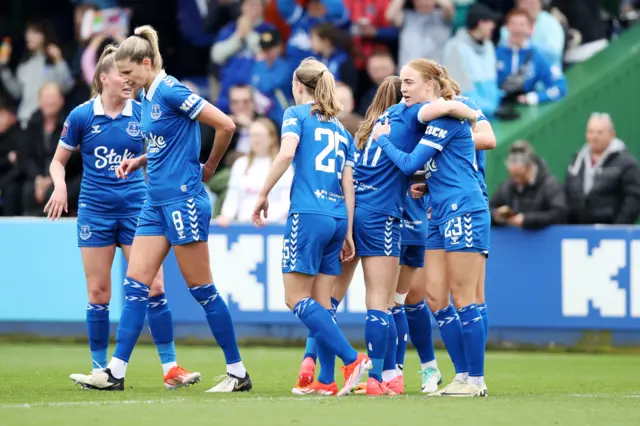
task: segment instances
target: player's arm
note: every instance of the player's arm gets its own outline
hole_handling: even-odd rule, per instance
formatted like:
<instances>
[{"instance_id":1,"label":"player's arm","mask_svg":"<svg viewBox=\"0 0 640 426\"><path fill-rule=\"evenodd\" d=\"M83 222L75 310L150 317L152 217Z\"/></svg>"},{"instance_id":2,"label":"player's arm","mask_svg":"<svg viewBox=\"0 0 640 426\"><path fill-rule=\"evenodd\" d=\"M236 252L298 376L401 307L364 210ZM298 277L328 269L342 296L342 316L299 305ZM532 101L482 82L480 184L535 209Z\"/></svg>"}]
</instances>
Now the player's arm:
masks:
<instances>
[{"instance_id":1,"label":"player's arm","mask_svg":"<svg viewBox=\"0 0 640 426\"><path fill-rule=\"evenodd\" d=\"M260 195L267 197L271 191L287 170L291 165L299 143L299 138L293 135L289 134L282 137L280 150L273 162L262 188Z\"/></svg>"},{"instance_id":2,"label":"player's arm","mask_svg":"<svg viewBox=\"0 0 640 426\"><path fill-rule=\"evenodd\" d=\"M449 116L473 122L477 121L478 117L477 112L460 101L450 100L440 100L438 101L429 103L422 106L419 111L419 120L424 123L427 123L441 117Z\"/></svg>"},{"instance_id":3,"label":"player's arm","mask_svg":"<svg viewBox=\"0 0 640 426\"><path fill-rule=\"evenodd\" d=\"M60 217L63 212L68 212L68 205L67 190L65 178L65 167L74 151L59 144L49 167L49 173L54 186L54 190L49 200L45 206L44 211L50 219L54 220Z\"/></svg>"},{"instance_id":4,"label":"player's arm","mask_svg":"<svg viewBox=\"0 0 640 426\"><path fill-rule=\"evenodd\" d=\"M353 178L353 165L348 163L343 168L341 184L345 202L347 208L348 222L347 234L345 240L346 246L342 253L342 260L346 262L352 260L355 255L355 248L353 242L353 226L355 207L355 190Z\"/></svg>"},{"instance_id":5,"label":"player's arm","mask_svg":"<svg viewBox=\"0 0 640 426\"><path fill-rule=\"evenodd\" d=\"M208 181L216 170L224 154L227 150L229 146L236 127L232 119L221 111L209 103L203 100L205 106L196 118L198 121L208 125L215 129L215 136L212 150L204 166L203 181Z\"/></svg>"},{"instance_id":6,"label":"player's arm","mask_svg":"<svg viewBox=\"0 0 640 426\"><path fill-rule=\"evenodd\" d=\"M476 150L493 150L496 146L496 138L491 125L488 120L479 120L475 127L473 131L473 135L475 147Z\"/></svg>"},{"instance_id":7,"label":"player's arm","mask_svg":"<svg viewBox=\"0 0 640 426\"><path fill-rule=\"evenodd\" d=\"M442 150L442 146L437 143L430 140L425 136L416 147L412 153L408 154L400 150L393 145L387 135L381 135L376 141L383 151L391 160L407 176L411 176L439 152Z\"/></svg>"}]
</instances>

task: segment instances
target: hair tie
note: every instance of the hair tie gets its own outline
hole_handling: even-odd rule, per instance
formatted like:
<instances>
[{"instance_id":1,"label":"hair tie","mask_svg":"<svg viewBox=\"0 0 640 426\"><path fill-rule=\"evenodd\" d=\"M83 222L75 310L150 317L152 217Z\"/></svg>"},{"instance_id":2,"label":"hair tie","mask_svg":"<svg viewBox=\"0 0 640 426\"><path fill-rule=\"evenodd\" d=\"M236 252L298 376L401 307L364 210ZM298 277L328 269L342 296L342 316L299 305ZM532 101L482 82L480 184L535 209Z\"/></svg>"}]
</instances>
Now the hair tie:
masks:
<instances>
[{"instance_id":1,"label":"hair tie","mask_svg":"<svg viewBox=\"0 0 640 426\"><path fill-rule=\"evenodd\" d=\"M133 36L139 38L144 39L142 40L148 41L145 37L139 34L134 33Z\"/></svg>"}]
</instances>

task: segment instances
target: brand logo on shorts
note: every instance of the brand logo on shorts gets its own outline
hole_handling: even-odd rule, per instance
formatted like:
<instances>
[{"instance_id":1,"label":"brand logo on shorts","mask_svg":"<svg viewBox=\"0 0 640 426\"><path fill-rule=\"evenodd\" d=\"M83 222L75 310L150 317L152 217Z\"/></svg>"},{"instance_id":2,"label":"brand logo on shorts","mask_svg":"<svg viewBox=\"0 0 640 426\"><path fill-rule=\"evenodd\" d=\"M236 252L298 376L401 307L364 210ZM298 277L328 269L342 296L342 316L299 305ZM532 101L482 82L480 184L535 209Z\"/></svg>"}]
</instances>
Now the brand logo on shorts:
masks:
<instances>
[{"instance_id":1,"label":"brand logo on shorts","mask_svg":"<svg viewBox=\"0 0 640 426\"><path fill-rule=\"evenodd\" d=\"M140 123L135 121L131 121L130 123L129 121L126 131L131 137L136 137L140 135Z\"/></svg>"},{"instance_id":2,"label":"brand logo on shorts","mask_svg":"<svg viewBox=\"0 0 640 426\"><path fill-rule=\"evenodd\" d=\"M80 228L80 238L84 241L88 240L91 236L92 234L90 230L90 226L86 225L82 225Z\"/></svg>"},{"instance_id":3,"label":"brand logo on shorts","mask_svg":"<svg viewBox=\"0 0 640 426\"><path fill-rule=\"evenodd\" d=\"M162 115L162 112L159 104L154 104L156 105L152 105L151 115L150 113L151 118L155 120L159 119Z\"/></svg>"}]
</instances>

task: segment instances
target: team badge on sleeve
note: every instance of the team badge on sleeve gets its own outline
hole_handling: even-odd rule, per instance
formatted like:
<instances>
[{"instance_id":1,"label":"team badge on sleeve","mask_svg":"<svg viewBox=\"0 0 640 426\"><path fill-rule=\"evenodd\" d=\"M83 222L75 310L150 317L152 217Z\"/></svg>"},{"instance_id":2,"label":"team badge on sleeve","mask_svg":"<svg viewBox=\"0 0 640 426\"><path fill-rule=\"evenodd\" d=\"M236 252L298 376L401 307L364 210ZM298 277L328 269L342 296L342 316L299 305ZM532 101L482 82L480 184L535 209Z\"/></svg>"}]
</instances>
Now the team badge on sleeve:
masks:
<instances>
[{"instance_id":1,"label":"team badge on sleeve","mask_svg":"<svg viewBox=\"0 0 640 426\"><path fill-rule=\"evenodd\" d=\"M69 126L70 124L69 120L66 120L64 123L60 138L64 138L67 135Z\"/></svg>"}]
</instances>

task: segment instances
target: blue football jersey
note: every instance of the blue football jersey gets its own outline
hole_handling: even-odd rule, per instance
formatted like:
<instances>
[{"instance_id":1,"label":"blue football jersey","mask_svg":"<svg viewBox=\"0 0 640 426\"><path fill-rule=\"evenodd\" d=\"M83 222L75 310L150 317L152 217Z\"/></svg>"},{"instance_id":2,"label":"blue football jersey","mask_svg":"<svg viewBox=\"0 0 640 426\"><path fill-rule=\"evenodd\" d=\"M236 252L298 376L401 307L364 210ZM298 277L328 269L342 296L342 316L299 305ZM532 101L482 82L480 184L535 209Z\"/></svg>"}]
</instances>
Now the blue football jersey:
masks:
<instances>
[{"instance_id":1,"label":"blue football jersey","mask_svg":"<svg viewBox=\"0 0 640 426\"><path fill-rule=\"evenodd\" d=\"M365 147L360 155L354 171L354 179L356 194L356 204L359 208L363 208L384 215L391 216L401 219L405 196L408 188L408 179L392 162L370 136ZM390 141L395 147L404 152L411 152L419 142L424 132L426 126L418 120L418 112L423 104L417 104L409 107L403 102L390 107L377 121L384 120L388 117L391 126Z\"/></svg>"},{"instance_id":2,"label":"blue football jersey","mask_svg":"<svg viewBox=\"0 0 640 426\"><path fill-rule=\"evenodd\" d=\"M408 192L405 198L401 235L401 245L424 245L426 240L428 222L427 221L428 195L418 199L413 199Z\"/></svg>"},{"instance_id":3,"label":"blue football jersey","mask_svg":"<svg viewBox=\"0 0 640 426\"><path fill-rule=\"evenodd\" d=\"M390 142L388 137L379 138L378 142L383 150L400 169L407 175L411 175L426 164L426 177L429 188L432 212L431 221L434 225L439 225L451 218L462 214L485 210L488 208L478 183L475 150L471 129L467 121L462 121L448 117L442 117L430 122L425 131L423 138L410 155L398 149Z\"/></svg>"},{"instance_id":4,"label":"blue football jersey","mask_svg":"<svg viewBox=\"0 0 640 426\"><path fill-rule=\"evenodd\" d=\"M488 204L488 191L486 183L486 177L485 173L486 167L486 154L484 150L476 150L476 162L478 170L478 178L480 187ZM478 114L478 122L485 121L489 121L477 104L471 99L467 97L461 96L456 96L455 100L461 101L462 102L469 107L475 110Z\"/></svg>"},{"instance_id":5,"label":"blue football jersey","mask_svg":"<svg viewBox=\"0 0 640 426\"><path fill-rule=\"evenodd\" d=\"M65 121L59 144L70 150L80 149L83 162L83 174L79 199L79 212L109 218L129 217L138 215L146 196L146 187L142 170L137 170L125 180L117 178L115 171L124 158L134 158L142 155L144 146L140 129L140 103L129 100L121 114L114 119L106 115L99 96L75 108L69 115Z\"/></svg>"},{"instance_id":6,"label":"blue football jersey","mask_svg":"<svg viewBox=\"0 0 640 426\"><path fill-rule=\"evenodd\" d=\"M341 172L345 165L353 166L353 157L354 153L351 135L336 118L326 121L322 121L319 115L311 112L311 103L287 108L283 116L282 137L293 136L300 140L293 161L294 175L291 188L290 199L291 206L288 214L299 213L310 213L323 214L339 218L347 218L347 211L341 185Z\"/></svg>"},{"instance_id":7,"label":"blue football jersey","mask_svg":"<svg viewBox=\"0 0 640 426\"><path fill-rule=\"evenodd\" d=\"M148 163L147 168L149 203L154 206L163 205L195 197L202 189L202 172L199 160L201 145L199 123L195 120L206 104L205 100L162 70L154 80L148 91L141 94L142 108L140 126L147 148Z\"/></svg>"}]
</instances>

